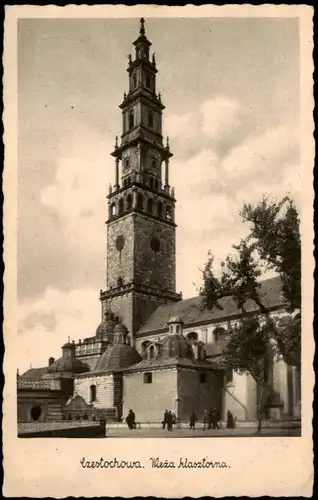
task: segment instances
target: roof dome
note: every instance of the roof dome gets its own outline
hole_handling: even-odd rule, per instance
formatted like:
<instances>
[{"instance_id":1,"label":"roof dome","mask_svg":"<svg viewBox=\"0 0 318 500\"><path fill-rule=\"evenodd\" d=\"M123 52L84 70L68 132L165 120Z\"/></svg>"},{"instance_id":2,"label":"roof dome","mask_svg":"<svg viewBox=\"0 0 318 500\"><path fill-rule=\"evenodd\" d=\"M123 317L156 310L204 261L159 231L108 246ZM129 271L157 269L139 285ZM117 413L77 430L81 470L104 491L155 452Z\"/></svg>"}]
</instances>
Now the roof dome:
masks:
<instances>
[{"instance_id":1,"label":"roof dome","mask_svg":"<svg viewBox=\"0 0 318 500\"><path fill-rule=\"evenodd\" d=\"M122 323L121 322L117 324L116 325L113 332L115 333L113 334L128 334L128 330L126 326Z\"/></svg>"},{"instance_id":2,"label":"roof dome","mask_svg":"<svg viewBox=\"0 0 318 500\"><path fill-rule=\"evenodd\" d=\"M100 357L94 370L94 372L99 372L116 370L126 368L137 363L142 359L138 352L131 346L127 344L122 343L118 343L110 346Z\"/></svg>"},{"instance_id":3,"label":"roof dome","mask_svg":"<svg viewBox=\"0 0 318 500\"><path fill-rule=\"evenodd\" d=\"M116 320L112 311L107 310L105 314L104 319L98 327L97 326L96 333L96 337L99 338L107 337L110 341L113 339L112 335L115 327L116 325Z\"/></svg>"},{"instance_id":4,"label":"roof dome","mask_svg":"<svg viewBox=\"0 0 318 500\"><path fill-rule=\"evenodd\" d=\"M89 371L88 366L81 361L75 357L69 356L71 357L62 357L52 363L47 369L48 373L53 373L70 372L76 374L83 373Z\"/></svg>"},{"instance_id":5,"label":"roof dome","mask_svg":"<svg viewBox=\"0 0 318 500\"><path fill-rule=\"evenodd\" d=\"M159 353L159 358L170 358L172 357L193 359L194 357L193 349L184 336L180 334L176 334L172 335L168 335L161 343Z\"/></svg>"},{"instance_id":6,"label":"roof dome","mask_svg":"<svg viewBox=\"0 0 318 500\"><path fill-rule=\"evenodd\" d=\"M170 316L170 320L169 318L168 324L173 323L183 323L182 319L178 316L172 316L171 318Z\"/></svg>"}]
</instances>

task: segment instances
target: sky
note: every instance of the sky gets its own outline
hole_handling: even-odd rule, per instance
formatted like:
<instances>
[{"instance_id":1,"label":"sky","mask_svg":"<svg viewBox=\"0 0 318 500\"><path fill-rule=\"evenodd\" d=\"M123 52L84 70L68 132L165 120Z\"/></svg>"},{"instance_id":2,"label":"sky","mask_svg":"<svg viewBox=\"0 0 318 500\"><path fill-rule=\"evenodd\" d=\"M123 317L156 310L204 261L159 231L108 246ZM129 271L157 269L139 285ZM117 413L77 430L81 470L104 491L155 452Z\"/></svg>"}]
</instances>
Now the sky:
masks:
<instances>
[{"instance_id":1,"label":"sky","mask_svg":"<svg viewBox=\"0 0 318 500\"><path fill-rule=\"evenodd\" d=\"M133 52L132 42L138 37L139 21L131 19L20 19L18 25L18 263L19 337L21 369L45 365L49 356L60 357L61 345L69 336L74 340L93 335L101 319L99 289L105 289L107 196L109 182L114 183L114 161L110 155L116 135L121 135L121 112L118 106L128 88L127 55ZM166 107L163 118L163 135L170 137L170 147L174 155L171 162L171 185L175 186L177 234L177 292L182 291L184 298L195 296L201 283L201 272L209 250L214 254L216 266L249 229L241 222L239 211L245 202L257 203L265 193L274 199L290 192L299 207L301 187L299 140L300 112L300 81L298 20L290 18L152 18L146 21L146 33L156 55L158 71L157 88Z\"/></svg>"}]
</instances>

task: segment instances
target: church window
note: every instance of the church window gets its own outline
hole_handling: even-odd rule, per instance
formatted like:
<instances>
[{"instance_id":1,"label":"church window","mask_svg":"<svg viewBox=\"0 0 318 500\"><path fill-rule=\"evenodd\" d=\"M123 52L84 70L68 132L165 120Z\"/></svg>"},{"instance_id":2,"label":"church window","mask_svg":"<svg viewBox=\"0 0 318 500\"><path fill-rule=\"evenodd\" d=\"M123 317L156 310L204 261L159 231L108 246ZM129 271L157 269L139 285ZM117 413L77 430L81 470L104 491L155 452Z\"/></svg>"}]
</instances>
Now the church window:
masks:
<instances>
[{"instance_id":1,"label":"church window","mask_svg":"<svg viewBox=\"0 0 318 500\"><path fill-rule=\"evenodd\" d=\"M125 240L124 236L123 235L119 235L116 240L116 248L119 252L120 251L124 248Z\"/></svg>"},{"instance_id":2,"label":"church window","mask_svg":"<svg viewBox=\"0 0 318 500\"><path fill-rule=\"evenodd\" d=\"M133 75L133 87L134 89L137 85L137 77L135 72Z\"/></svg>"},{"instance_id":3,"label":"church window","mask_svg":"<svg viewBox=\"0 0 318 500\"><path fill-rule=\"evenodd\" d=\"M89 389L89 399L90 403L95 402L96 400L96 393L97 393L96 389L96 385L91 385Z\"/></svg>"},{"instance_id":4,"label":"church window","mask_svg":"<svg viewBox=\"0 0 318 500\"><path fill-rule=\"evenodd\" d=\"M130 185L131 183L131 179L130 175L127 179L127 185Z\"/></svg>"},{"instance_id":5,"label":"church window","mask_svg":"<svg viewBox=\"0 0 318 500\"><path fill-rule=\"evenodd\" d=\"M132 208L132 196L130 193L127 197L127 209L129 212Z\"/></svg>"},{"instance_id":6,"label":"church window","mask_svg":"<svg viewBox=\"0 0 318 500\"><path fill-rule=\"evenodd\" d=\"M156 169L157 165L156 159L154 159L156 158L152 159L152 169Z\"/></svg>"},{"instance_id":7,"label":"church window","mask_svg":"<svg viewBox=\"0 0 318 500\"><path fill-rule=\"evenodd\" d=\"M153 212L153 201L150 197L147 201L147 209L148 213L152 214Z\"/></svg>"},{"instance_id":8,"label":"church window","mask_svg":"<svg viewBox=\"0 0 318 500\"><path fill-rule=\"evenodd\" d=\"M180 325L176 325L176 333L179 334L180 332Z\"/></svg>"},{"instance_id":9,"label":"church window","mask_svg":"<svg viewBox=\"0 0 318 500\"><path fill-rule=\"evenodd\" d=\"M117 279L117 287L122 287L123 285L123 280L121 276L120 275Z\"/></svg>"},{"instance_id":10,"label":"church window","mask_svg":"<svg viewBox=\"0 0 318 500\"><path fill-rule=\"evenodd\" d=\"M154 181L152 177L150 177L149 182L151 190L152 189L154 188Z\"/></svg>"},{"instance_id":11,"label":"church window","mask_svg":"<svg viewBox=\"0 0 318 500\"><path fill-rule=\"evenodd\" d=\"M153 127L154 124L153 113L150 109L148 112L148 125L149 127Z\"/></svg>"},{"instance_id":12,"label":"church window","mask_svg":"<svg viewBox=\"0 0 318 500\"><path fill-rule=\"evenodd\" d=\"M163 208L162 202L159 202L157 206L157 213L160 218L162 216L162 212Z\"/></svg>"},{"instance_id":13,"label":"church window","mask_svg":"<svg viewBox=\"0 0 318 500\"><path fill-rule=\"evenodd\" d=\"M206 383L206 373L200 373L200 384L202 384Z\"/></svg>"},{"instance_id":14,"label":"church window","mask_svg":"<svg viewBox=\"0 0 318 500\"><path fill-rule=\"evenodd\" d=\"M150 75L147 74L146 77L146 87L149 88L151 87L151 80Z\"/></svg>"},{"instance_id":15,"label":"church window","mask_svg":"<svg viewBox=\"0 0 318 500\"><path fill-rule=\"evenodd\" d=\"M149 348L149 359L153 359L155 356L155 349L153 345L152 344Z\"/></svg>"},{"instance_id":16,"label":"church window","mask_svg":"<svg viewBox=\"0 0 318 500\"><path fill-rule=\"evenodd\" d=\"M152 373L150 372L151 373L147 372L149 373L144 373L143 380L145 385L146 384L151 384L152 382Z\"/></svg>"},{"instance_id":17,"label":"church window","mask_svg":"<svg viewBox=\"0 0 318 500\"><path fill-rule=\"evenodd\" d=\"M119 200L118 211L119 215L121 215L123 213L124 209L124 200L122 198Z\"/></svg>"},{"instance_id":18,"label":"church window","mask_svg":"<svg viewBox=\"0 0 318 500\"><path fill-rule=\"evenodd\" d=\"M133 128L134 126L134 112L135 111L131 110L129 112L129 129Z\"/></svg>"},{"instance_id":19,"label":"church window","mask_svg":"<svg viewBox=\"0 0 318 500\"><path fill-rule=\"evenodd\" d=\"M141 193L137 193L137 207L139 210L143 210L143 197Z\"/></svg>"},{"instance_id":20,"label":"church window","mask_svg":"<svg viewBox=\"0 0 318 500\"><path fill-rule=\"evenodd\" d=\"M154 237L151 240L150 244L151 248L154 252L158 252L160 249L160 242L158 238Z\"/></svg>"},{"instance_id":21,"label":"church window","mask_svg":"<svg viewBox=\"0 0 318 500\"><path fill-rule=\"evenodd\" d=\"M166 209L166 218L169 220L173 219L172 218L172 210L170 206L167 206Z\"/></svg>"},{"instance_id":22,"label":"church window","mask_svg":"<svg viewBox=\"0 0 318 500\"><path fill-rule=\"evenodd\" d=\"M217 342L224 339L225 335L226 332L224 328L220 327L214 330L214 338L215 342Z\"/></svg>"},{"instance_id":23,"label":"church window","mask_svg":"<svg viewBox=\"0 0 318 500\"><path fill-rule=\"evenodd\" d=\"M111 206L111 216L115 216L116 214L116 206L114 202Z\"/></svg>"},{"instance_id":24,"label":"church window","mask_svg":"<svg viewBox=\"0 0 318 500\"><path fill-rule=\"evenodd\" d=\"M158 190L159 186L159 184L158 180L155 180L155 189Z\"/></svg>"},{"instance_id":25,"label":"church window","mask_svg":"<svg viewBox=\"0 0 318 500\"><path fill-rule=\"evenodd\" d=\"M130 162L129 158L126 158L124 164L124 166L125 170L129 169L130 163Z\"/></svg>"}]
</instances>

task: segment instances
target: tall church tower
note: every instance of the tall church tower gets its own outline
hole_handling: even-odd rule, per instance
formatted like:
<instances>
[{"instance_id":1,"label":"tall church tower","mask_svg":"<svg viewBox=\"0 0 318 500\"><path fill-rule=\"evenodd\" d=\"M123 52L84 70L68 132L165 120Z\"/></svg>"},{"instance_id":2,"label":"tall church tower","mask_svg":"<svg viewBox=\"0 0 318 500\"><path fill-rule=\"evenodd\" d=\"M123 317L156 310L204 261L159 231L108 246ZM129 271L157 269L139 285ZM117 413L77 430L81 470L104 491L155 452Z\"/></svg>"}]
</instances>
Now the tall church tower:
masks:
<instances>
[{"instance_id":1,"label":"tall church tower","mask_svg":"<svg viewBox=\"0 0 318 500\"><path fill-rule=\"evenodd\" d=\"M141 18L139 36L133 44L135 48L135 58L130 57L127 71L129 76L129 92L125 93L120 107L122 111L122 132L120 145L116 136L115 148L111 154L115 160L115 184L109 187L107 231L107 266L106 291L101 291L102 317L110 307L127 327L133 339L134 335L151 314L159 305L173 302L181 299L181 294L176 294L175 231L176 231L174 190L169 187L169 161L172 156L168 140L163 145L162 128L162 113L165 107L156 91L156 80L157 68L154 54L150 57L150 43L145 34L144 19Z\"/></svg>"}]
</instances>

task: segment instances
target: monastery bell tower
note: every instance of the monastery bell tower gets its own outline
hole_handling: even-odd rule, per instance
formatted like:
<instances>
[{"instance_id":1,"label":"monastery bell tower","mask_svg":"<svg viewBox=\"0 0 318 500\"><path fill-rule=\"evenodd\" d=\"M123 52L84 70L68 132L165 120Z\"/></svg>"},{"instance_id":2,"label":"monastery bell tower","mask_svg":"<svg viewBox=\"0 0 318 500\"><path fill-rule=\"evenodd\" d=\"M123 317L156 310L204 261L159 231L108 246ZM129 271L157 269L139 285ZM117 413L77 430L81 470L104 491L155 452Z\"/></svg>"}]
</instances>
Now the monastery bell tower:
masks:
<instances>
[{"instance_id":1,"label":"monastery bell tower","mask_svg":"<svg viewBox=\"0 0 318 500\"><path fill-rule=\"evenodd\" d=\"M141 18L139 36L133 44L135 48L134 58L130 54L128 63L129 90L119 107L122 111L122 133L120 143L116 137L114 150L111 154L115 161L115 184L109 187L107 231L107 266L106 291L101 291L100 297L103 317L107 309L111 308L127 327L133 339L134 335L151 314L159 305L173 302L181 299L181 295L176 294L175 233L175 204L174 191L169 184L169 162L171 155L168 138L163 145L162 128L162 115L164 108L160 95L156 90L156 79L157 71L155 55L150 56L151 43L145 35L145 20Z\"/></svg>"}]
</instances>

